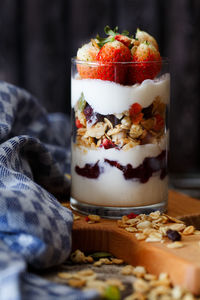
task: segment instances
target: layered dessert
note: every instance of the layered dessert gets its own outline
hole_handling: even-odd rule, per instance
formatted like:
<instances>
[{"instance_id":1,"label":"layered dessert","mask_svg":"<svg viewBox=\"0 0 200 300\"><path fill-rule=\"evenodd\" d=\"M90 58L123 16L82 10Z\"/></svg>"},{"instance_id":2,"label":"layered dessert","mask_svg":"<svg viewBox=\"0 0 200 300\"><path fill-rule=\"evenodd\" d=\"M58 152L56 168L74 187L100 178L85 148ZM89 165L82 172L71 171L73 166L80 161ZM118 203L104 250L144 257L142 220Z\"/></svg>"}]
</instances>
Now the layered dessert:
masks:
<instances>
[{"instance_id":1,"label":"layered dessert","mask_svg":"<svg viewBox=\"0 0 200 300\"><path fill-rule=\"evenodd\" d=\"M167 199L167 149L168 131L166 127L166 116L169 99L170 81L169 73L163 71L163 65L156 40L146 32L138 30L134 38L126 31L119 35L117 27L113 31L107 26L104 31L108 36L104 38L97 37L81 47L77 53L77 58L73 60L72 84L71 88L72 100L72 121L73 125L72 148L72 163L71 167L72 183L71 194L73 199L84 204L107 207L135 207L148 206L159 203L165 203Z\"/></svg>"}]
</instances>

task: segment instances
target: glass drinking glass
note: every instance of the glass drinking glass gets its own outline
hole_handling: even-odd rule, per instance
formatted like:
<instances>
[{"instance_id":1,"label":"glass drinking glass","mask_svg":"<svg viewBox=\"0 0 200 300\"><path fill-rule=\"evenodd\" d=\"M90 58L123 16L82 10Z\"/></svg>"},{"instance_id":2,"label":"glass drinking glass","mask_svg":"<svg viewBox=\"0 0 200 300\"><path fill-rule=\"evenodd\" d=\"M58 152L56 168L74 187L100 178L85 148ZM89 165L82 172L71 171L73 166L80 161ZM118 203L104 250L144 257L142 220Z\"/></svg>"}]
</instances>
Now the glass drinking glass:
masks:
<instances>
[{"instance_id":1,"label":"glass drinking glass","mask_svg":"<svg viewBox=\"0 0 200 300\"><path fill-rule=\"evenodd\" d=\"M167 161L168 155L168 144L169 132L167 119L169 109L170 91L169 61L163 59L161 63L156 62L128 63L111 63L103 64L79 61L73 58L72 63L71 94L72 124L72 140L71 147L72 151L71 170L72 183L71 188L71 208L85 214L94 214L110 218L118 218L131 212L136 213L149 213L156 210L164 211L167 205L168 191Z\"/></svg>"}]
</instances>

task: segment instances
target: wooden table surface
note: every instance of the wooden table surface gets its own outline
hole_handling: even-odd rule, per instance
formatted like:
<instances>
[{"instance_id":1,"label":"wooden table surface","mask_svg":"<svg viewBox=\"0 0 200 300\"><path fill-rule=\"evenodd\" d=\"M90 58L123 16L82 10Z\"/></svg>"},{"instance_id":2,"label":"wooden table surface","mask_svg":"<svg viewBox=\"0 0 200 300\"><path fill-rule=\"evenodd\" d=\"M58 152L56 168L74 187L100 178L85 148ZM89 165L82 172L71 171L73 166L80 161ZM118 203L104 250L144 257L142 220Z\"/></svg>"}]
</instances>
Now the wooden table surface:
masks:
<instances>
[{"instance_id":1,"label":"wooden table surface","mask_svg":"<svg viewBox=\"0 0 200 300\"><path fill-rule=\"evenodd\" d=\"M118 228L116 220L102 219L100 223L90 224L85 220L85 216L81 216L79 220L75 221L73 227L72 238L73 250L80 249L86 252L103 251L111 252L115 256L121 258L127 263L134 265L144 265L150 273L158 274L162 272L166 272L169 274L173 284L182 286L188 289L195 294L200 294L200 235L184 236L183 238L184 248L172 249L165 246L171 241L165 241L164 243L156 242L148 243L144 241L138 241L133 233L128 232L122 228ZM200 215L200 201L171 190L169 192L168 215L179 217L190 216L196 216Z\"/></svg>"},{"instance_id":2,"label":"wooden table surface","mask_svg":"<svg viewBox=\"0 0 200 300\"><path fill-rule=\"evenodd\" d=\"M169 193L168 210L168 214L174 216L185 216L196 215L200 215L200 200L195 199L188 196L184 194L179 193L172 190L170 190Z\"/></svg>"}]
</instances>

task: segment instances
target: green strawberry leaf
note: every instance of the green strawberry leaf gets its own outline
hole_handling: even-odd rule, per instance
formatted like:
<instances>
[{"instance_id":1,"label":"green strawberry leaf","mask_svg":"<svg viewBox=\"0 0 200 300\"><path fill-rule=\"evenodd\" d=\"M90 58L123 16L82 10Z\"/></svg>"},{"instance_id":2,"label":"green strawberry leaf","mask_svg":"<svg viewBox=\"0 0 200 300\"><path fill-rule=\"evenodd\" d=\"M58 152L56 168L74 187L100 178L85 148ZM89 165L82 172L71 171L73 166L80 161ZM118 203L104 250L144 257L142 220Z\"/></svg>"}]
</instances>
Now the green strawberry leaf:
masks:
<instances>
[{"instance_id":1,"label":"green strawberry leaf","mask_svg":"<svg viewBox=\"0 0 200 300\"><path fill-rule=\"evenodd\" d=\"M123 30L123 32L121 34L125 36L129 36L129 32L127 30Z\"/></svg>"},{"instance_id":2,"label":"green strawberry leaf","mask_svg":"<svg viewBox=\"0 0 200 300\"><path fill-rule=\"evenodd\" d=\"M86 100L85 100L83 92L82 92L80 97L78 101L78 110L82 112L84 109L86 105Z\"/></svg>"},{"instance_id":3,"label":"green strawberry leaf","mask_svg":"<svg viewBox=\"0 0 200 300\"><path fill-rule=\"evenodd\" d=\"M104 31L106 35L107 35L109 36L105 38L101 38L98 33L96 37L96 38L98 41L97 43L100 48L104 46L103 45L107 43L108 42L113 42L115 40L115 36L120 34L118 31L118 26L116 26L113 30L107 25L106 27L105 25ZM133 36L129 36L129 32L127 30L123 30L121 34L121 35L127 36L128 37L133 38Z\"/></svg>"},{"instance_id":4,"label":"green strawberry leaf","mask_svg":"<svg viewBox=\"0 0 200 300\"><path fill-rule=\"evenodd\" d=\"M118 29L118 26L115 27L113 31L108 25L106 27L105 25L104 32L108 35L116 36L114 35L119 34L117 33Z\"/></svg>"}]
</instances>

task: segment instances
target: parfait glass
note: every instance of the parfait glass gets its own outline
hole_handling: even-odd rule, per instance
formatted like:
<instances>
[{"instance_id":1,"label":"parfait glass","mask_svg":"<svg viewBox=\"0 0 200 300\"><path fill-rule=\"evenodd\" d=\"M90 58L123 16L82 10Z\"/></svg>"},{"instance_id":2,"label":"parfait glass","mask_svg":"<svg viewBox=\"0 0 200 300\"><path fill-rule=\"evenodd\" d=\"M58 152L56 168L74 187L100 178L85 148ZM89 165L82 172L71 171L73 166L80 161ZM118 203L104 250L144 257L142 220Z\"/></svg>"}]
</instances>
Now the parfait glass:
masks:
<instances>
[{"instance_id":1,"label":"parfait glass","mask_svg":"<svg viewBox=\"0 0 200 300\"><path fill-rule=\"evenodd\" d=\"M71 167L71 197L70 204L73 209L85 214L95 214L109 218L119 218L132 212L136 214L143 213L149 213L156 210L165 211L168 197L168 181L167 170L169 130L167 121L168 117L170 94L170 84L169 63L167 59L163 59L161 63L156 62L128 63L113 63L101 64L94 62L85 62L72 58L71 96L72 126L72 135L71 148L72 152ZM155 71L159 69L158 73L155 78Z\"/></svg>"}]
</instances>

